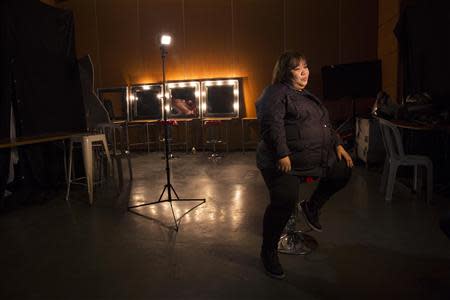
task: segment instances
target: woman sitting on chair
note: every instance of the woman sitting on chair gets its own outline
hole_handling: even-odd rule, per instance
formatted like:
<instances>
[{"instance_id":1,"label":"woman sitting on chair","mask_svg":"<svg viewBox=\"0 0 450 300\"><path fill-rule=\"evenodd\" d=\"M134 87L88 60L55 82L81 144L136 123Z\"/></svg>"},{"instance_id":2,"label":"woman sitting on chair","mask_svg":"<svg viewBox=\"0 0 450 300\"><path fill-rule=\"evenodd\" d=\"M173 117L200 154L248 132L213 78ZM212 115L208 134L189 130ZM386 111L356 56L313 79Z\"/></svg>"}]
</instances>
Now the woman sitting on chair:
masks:
<instances>
[{"instance_id":1,"label":"woman sitting on chair","mask_svg":"<svg viewBox=\"0 0 450 300\"><path fill-rule=\"evenodd\" d=\"M257 113L261 128L262 139L257 147L257 165L261 172L270 193L270 202L265 211L263 222L263 239L261 251L261 258L268 275L277 278L284 278L284 273L277 254L277 245L283 230L299 198L299 185L303 177L313 177L320 178L320 183L310 199L300 203L307 222L314 230L321 231L322 227L319 222L319 211L328 199L346 185L351 175L351 170L353 163L351 158L342 145L341 139L332 129L327 110L319 99L305 89L308 82L309 72L305 57L301 53L288 51L282 54L276 63L273 73L272 84L265 89L257 102Z\"/></svg>"}]
</instances>

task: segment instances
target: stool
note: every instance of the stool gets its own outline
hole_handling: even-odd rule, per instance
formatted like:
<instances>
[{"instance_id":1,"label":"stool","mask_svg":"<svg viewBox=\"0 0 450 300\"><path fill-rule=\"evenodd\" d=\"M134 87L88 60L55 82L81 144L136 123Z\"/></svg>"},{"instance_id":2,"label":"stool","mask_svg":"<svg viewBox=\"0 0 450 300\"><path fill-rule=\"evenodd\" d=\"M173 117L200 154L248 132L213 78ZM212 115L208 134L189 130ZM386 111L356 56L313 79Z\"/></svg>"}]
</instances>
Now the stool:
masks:
<instances>
[{"instance_id":1,"label":"stool","mask_svg":"<svg viewBox=\"0 0 450 300\"><path fill-rule=\"evenodd\" d=\"M318 243L313 237L305 233L305 231L299 230L297 228L297 221L300 214L303 215L301 207L300 202L295 205L295 209L287 223L284 230L285 233L280 237L278 244L278 252L285 254L298 255L305 255L309 254L318 247ZM312 177L306 177L303 182L310 183L318 181ZM311 229L307 230L311 232Z\"/></svg>"},{"instance_id":2,"label":"stool","mask_svg":"<svg viewBox=\"0 0 450 300\"><path fill-rule=\"evenodd\" d=\"M208 144L212 145L212 153L207 157L210 159L217 159L223 157L223 155L218 154L216 150L216 144L222 144L223 142L220 138L220 126L223 122L220 120L208 120L204 122L205 132L204 138L203 151L205 151L205 146Z\"/></svg>"},{"instance_id":3,"label":"stool","mask_svg":"<svg viewBox=\"0 0 450 300\"><path fill-rule=\"evenodd\" d=\"M108 144L112 146L111 157L115 159L118 173L119 185L120 190L123 186L123 176L121 159L127 159L128 164L129 176L130 180L133 180L132 168L129 148L125 138L124 129L121 125L109 123L103 123L96 126L101 133L105 134L106 139ZM119 143L120 148L118 150L117 143L117 138L116 133L118 133ZM114 167L112 171L114 178Z\"/></svg>"},{"instance_id":4,"label":"stool","mask_svg":"<svg viewBox=\"0 0 450 300\"><path fill-rule=\"evenodd\" d=\"M67 187L66 200L69 201L70 189L71 183L77 179L72 179L73 150L73 143L80 143L82 147L82 152L86 176L86 181L88 189L89 200L89 204L92 205L93 201L93 188L94 184L93 175L93 149L94 143L101 143L105 151L108 161L109 168L109 172L113 171L112 170L112 163L106 140L105 134L87 134L85 135L73 136L70 141L69 158L68 170L67 179Z\"/></svg>"}]
</instances>

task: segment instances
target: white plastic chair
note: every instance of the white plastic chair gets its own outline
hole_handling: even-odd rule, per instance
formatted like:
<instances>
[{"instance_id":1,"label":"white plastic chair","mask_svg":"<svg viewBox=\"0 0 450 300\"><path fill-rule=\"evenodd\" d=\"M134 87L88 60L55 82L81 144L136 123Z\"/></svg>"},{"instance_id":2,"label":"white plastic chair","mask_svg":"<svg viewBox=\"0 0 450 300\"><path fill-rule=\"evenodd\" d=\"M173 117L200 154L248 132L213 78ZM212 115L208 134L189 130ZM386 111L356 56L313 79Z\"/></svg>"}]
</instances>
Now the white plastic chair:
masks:
<instances>
[{"instance_id":1,"label":"white plastic chair","mask_svg":"<svg viewBox=\"0 0 450 300\"><path fill-rule=\"evenodd\" d=\"M432 200L433 186L433 164L429 157L420 155L406 155L404 151L401 135L399 129L392 123L384 119L379 118L379 120L383 141L387 155L385 160L380 191L386 190L385 199L387 202L391 202L394 185L396 178L397 170L399 166L414 166L414 175L413 190L416 191L417 187L417 170L418 166L423 166L426 168L427 186L427 201L429 204Z\"/></svg>"}]
</instances>

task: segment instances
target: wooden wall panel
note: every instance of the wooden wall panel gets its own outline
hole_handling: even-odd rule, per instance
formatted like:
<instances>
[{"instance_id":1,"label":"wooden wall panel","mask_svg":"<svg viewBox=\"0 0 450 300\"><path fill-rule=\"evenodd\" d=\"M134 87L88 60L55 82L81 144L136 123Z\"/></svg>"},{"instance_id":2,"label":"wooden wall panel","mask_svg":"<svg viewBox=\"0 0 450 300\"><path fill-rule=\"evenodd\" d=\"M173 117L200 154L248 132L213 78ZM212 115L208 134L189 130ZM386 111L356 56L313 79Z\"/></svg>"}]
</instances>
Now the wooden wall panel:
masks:
<instances>
[{"instance_id":1,"label":"wooden wall panel","mask_svg":"<svg viewBox=\"0 0 450 300\"><path fill-rule=\"evenodd\" d=\"M245 108L247 116L255 116L255 102L266 85L270 84L274 65L277 58L283 50L283 7L278 0L243 0L241 1L234 1L234 25L236 68L237 75L247 78L244 84L245 102Z\"/></svg>"},{"instance_id":2,"label":"wooden wall panel","mask_svg":"<svg viewBox=\"0 0 450 300\"><path fill-rule=\"evenodd\" d=\"M300 0L288 0L286 7L286 48L296 50L304 53L307 58L310 71L310 77L308 89L322 98L322 87L321 70L322 66L339 63L339 0L322 0L316 1Z\"/></svg>"},{"instance_id":3,"label":"wooden wall panel","mask_svg":"<svg viewBox=\"0 0 450 300\"><path fill-rule=\"evenodd\" d=\"M363 1L357 0L341 0L342 10L342 16L341 20L342 28L342 63L349 63L357 61L373 60L377 58L377 38L378 30L377 26L378 22L378 0L367 0Z\"/></svg>"},{"instance_id":4,"label":"wooden wall panel","mask_svg":"<svg viewBox=\"0 0 450 300\"><path fill-rule=\"evenodd\" d=\"M400 102L398 85L398 74L399 52L398 43L393 31L399 18L400 8L400 0L379 0L379 7L378 30L378 58L382 60L383 90L387 92L391 97L393 99Z\"/></svg>"},{"instance_id":5,"label":"wooden wall panel","mask_svg":"<svg viewBox=\"0 0 450 300\"><path fill-rule=\"evenodd\" d=\"M137 12L136 0L132 1L114 0L96 0L96 12L98 23L98 32L101 80L100 85L105 86L118 86L131 81L131 76L138 65L136 60L138 51L142 45L139 45L136 33L138 32L138 23L136 22Z\"/></svg>"},{"instance_id":6,"label":"wooden wall panel","mask_svg":"<svg viewBox=\"0 0 450 300\"><path fill-rule=\"evenodd\" d=\"M94 84L97 88L101 81L99 52L98 49L98 39L96 9L96 1L88 0L80 0L76 1L75 0L62 2L59 6L63 8L72 10L73 14L74 14L76 50L77 57L81 57L89 54L93 62L94 68Z\"/></svg>"},{"instance_id":7,"label":"wooden wall panel","mask_svg":"<svg viewBox=\"0 0 450 300\"><path fill-rule=\"evenodd\" d=\"M306 54L311 70L310 89L321 97L322 84L320 74L321 66L326 65L372 59L377 58L377 0L359 1L355 0L165 0L67 0L57 5L73 9L75 18L77 56L90 53L94 62L97 87L103 87L161 81L161 64L158 39L161 32L167 32L173 35L174 43L169 50L167 65L167 79L174 80L235 76L244 77L245 116L255 116L254 103L266 85L270 83L273 66L280 53L286 49L296 49Z\"/></svg>"},{"instance_id":8,"label":"wooden wall panel","mask_svg":"<svg viewBox=\"0 0 450 300\"><path fill-rule=\"evenodd\" d=\"M398 18L400 11L400 0L379 0L379 11L378 24L380 25L392 19L398 19Z\"/></svg>"},{"instance_id":9,"label":"wooden wall panel","mask_svg":"<svg viewBox=\"0 0 450 300\"><path fill-rule=\"evenodd\" d=\"M232 8L230 0L217 0L213 1L207 0L185 0L185 39L186 71L185 69L186 78L196 78L227 77L232 76L233 72L232 39Z\"/></svg>"},{"instance_id":10,"label":"wooden wall panel","mask_svg":"<svg viewBox=\"0 0 450 300\"><path fill-rule=\"evenodd\" d=\"M139 21L138 36L139 40L138 53L141 68L141 72L134 78L133 83L145 83L162 81L162 68L160 46L160 37L162 33L171 34L173 43L169 46L166 64L166 70L167 80L184 79L185 64L187 59L184 47L183 12L183 0L139 0Z\"/></svg>"}]
</instances>

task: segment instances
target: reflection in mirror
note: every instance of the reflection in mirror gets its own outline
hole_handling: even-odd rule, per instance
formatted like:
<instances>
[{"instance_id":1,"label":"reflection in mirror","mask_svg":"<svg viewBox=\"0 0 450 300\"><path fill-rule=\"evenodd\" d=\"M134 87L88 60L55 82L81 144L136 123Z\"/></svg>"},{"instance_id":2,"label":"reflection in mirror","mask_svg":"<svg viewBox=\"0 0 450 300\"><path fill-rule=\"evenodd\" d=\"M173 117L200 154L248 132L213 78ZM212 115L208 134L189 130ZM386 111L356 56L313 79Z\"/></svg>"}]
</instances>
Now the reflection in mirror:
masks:
<instances>
[{"instance_id":1,"label":"reflection in mirror","mask_svg":"<svg viewBox=\"0 0 450 300\"><path fill-rule=\"evenodd\" d=\"M203 117L239 117L239 79L227 79L225 80L210 80L202 82L202 96L203 94L202 113Z\"/></svg>"},{"instance_id":2,"label":"reflection in mirror","mask_svg":"<svg viewBox=\"0 0 450 300\"><path fill-rule=\"evenodd\" d=\"M162 85L158 84L154 84L152 85L144 85L136 86L132 87L130 99L132 110L132 119L137 120L142 120L146 119L153 120L157 120L162 119Z\"/></svg>"},{"instance_id":3,"label":"reflection in mirror","mask_svg":"<svg viewBox=\"0 0 450 300\"><path fill-rule=\"evenodd\" d=\"M109 116L112 121L119 120L127 120L127 87L118 87L114 88L101 88L97 89L98 98L102 101L104 105L108 112Z\"/></svg>"},{"instance_id":4,"label":"reflection in mirror","mask_svg":"<svg viewBox=\"0 0 450 300\"><path fill-rule=\"evenodd\" d=\"M185 82L169 83L167 86L168 97L171 101L168 103L170 104L168 118L199 118L199 113L198 106L199 108L200 91L200 82L193 82Z\"/></svg>"}]
</instances>

